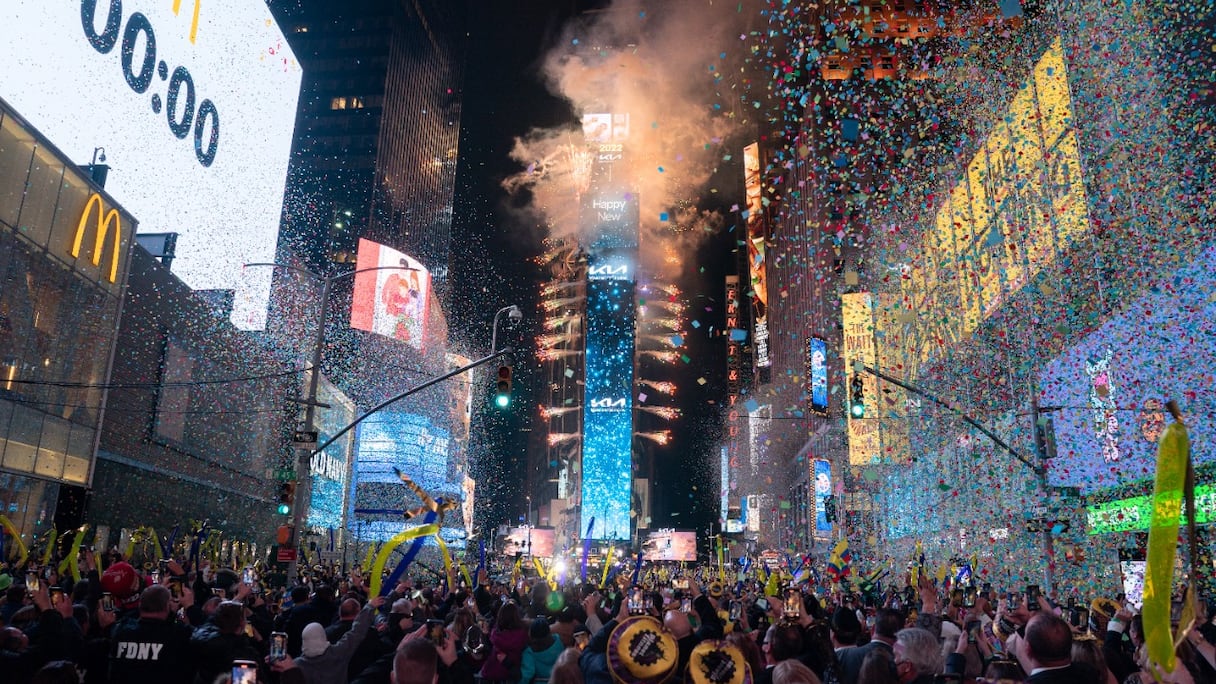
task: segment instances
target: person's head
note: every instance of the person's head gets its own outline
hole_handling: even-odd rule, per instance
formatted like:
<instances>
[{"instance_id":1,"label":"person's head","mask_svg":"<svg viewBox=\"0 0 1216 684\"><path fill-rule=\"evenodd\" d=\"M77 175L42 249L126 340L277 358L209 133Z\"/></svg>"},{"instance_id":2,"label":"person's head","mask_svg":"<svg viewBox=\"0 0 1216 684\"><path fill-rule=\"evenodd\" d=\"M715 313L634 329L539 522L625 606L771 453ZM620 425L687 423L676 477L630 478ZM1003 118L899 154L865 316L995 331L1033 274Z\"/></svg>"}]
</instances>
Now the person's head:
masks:
<instances>
[{"instance_id":1,"label":"person's head","mask_svg":"<svg viewBox=\"0 0 1216 684\"><path fill-rule=\"evenodd\" d=\"M29 641L28 637L21 629L12 626L8 626L0 630L0 650L8 651L18 653L25 651L28 647Z\"/></svg>"},{"instance_id":2,"label":"person's head","mask_svg":"<svg viewBox=\"0 0 1216 684\"><path fill-rule=\"evenodd\" d=\"M782 623L771 625L765 637L765 649L768 664L776 664L796 657L802 653L803 649L802 629L796 624Z\"/></svg>"},{"instance_id":3,"label":"person's head","mask_svg":"<svg viewBox=\"0 0 1216 684\"><path fill-rule=\"evenodd\" d=\"M983 679L990 683L1010 684L1014 684L1022 682L1027 677L1017 660L1000 659L990 661L984 673Z\"/></svg>"},{"instance_id":4,"label":"person's head","mask_svg":"<svg viewBox=\"0 0 1216 684\"><path fill-rule=\"evenodd\" d=\"M667 610L664 616L664 627L678 640L687 637L693 633L692 627L687 614L678 610Z\"/></svg>"},{"instance_id":5,"label":"person's head","mask_svg":"<svg viewBox=\"0 0 1216 684\"><path fill-rule=\"evenodd\" d=\"M830 634L834 647L855 646L863 629L855 611L844 607L838 609L833 613L830 624Z\"/></svg>"},{"instance_id":6,"label":"person's head","mask_svg":"<svg viewBox=\"0 0 1216 684\"><path fill-rule=\"evenodd\" d=\"M1022 654L1025 660L1024 666L1028 671L1038 667L1058 667L1070 664L1072 652L1072 629L1065 620L1044 611L1040 611L1032 617L1026 625Z\"/></svg>"},{"instance_id":7,"label":"person's head","mask_svg":"<svg viewBox=\"0 0 1216 684\"><path fill-rule=\"evenodd\" d=\"M303 656L313 658L321 656L328 648L330 644L324 630L324 627L319 623L314 622L306 625L302 632L301 643L301 652Z\"/></svg>"},{"instance_id":8,"label":"person's head","mask_svg":"<svg viewBox=\"0 0 1216 684\"><path fill-rule=\"evenodd\" d=\"M303 604L308 602L310 597L310 593L307 586L297 586L291 589L290 596L291 602L295 605Z\"/></svg>"},{"instance_id":9,"label":"person's head","mask_svg":"<svg viewBox=\"0 0 1216 684\"><path fill-rule=\"evenodd\" d=\"M857 684L898 684L899 680L894 662L894 658L891 652L885 649L876 648L867 653L859 669Z\"/></svg>"},{"instance_id":10,"label":"person's head","mask_svg":"<svg viewBox=\"0 0 1216 684\"><path fill-rule=\"evenodd\" d=\"M1131 619L1128 628L1128 635L1130 640L1134 646L1138 647L1144 643L1144 630L1142 616L1138 614Z\"/></svg>"},{"instance_id":11,"label":"person's head","mask_svg":"<svg viewBox=\"0 0 1216 684\"><path fill-rule=\"evenodd\" d=\"M942 657L939 641L927 630L915 627L899 630L895 635L896 641L893 647L894 660L899 681L904 684L922 676L933 676L941 671Z\"/></svg>"},{"instance_id":12,"label":"person's head","mask_svg":"<svg viewBox=\"0 0 1216 684\"><path fill-rule=\"evenodd\" d=\"M543 651L552 646L554 637L551 631L550 626L546 618L542 617L537 617L530 622L529 630L530 646L535 651Z\"/></svg>"},{"instance_id":13,"label":"person's head","mask_svg":"<svg viewBox=\"0 0 1216 684\"><path fill-rule=\"evenodd\" d=\"M1077 638L1073 640L1071 651L1071 663L1083 663L1093 668L1094 672L1100 673L1104 680L1108 671L1106 662L1102 650L1102 642L1086 635L1087 638Z\"/></svg>"},{"instance_id":14,"label":"person's head","mask_svg":"<svg viewBox=\"0 0 1216 684\"><path fill-rule=\"evenodd\" d=\"M556 660L550 676L549 684L584 684L583 674L579 664L581 652L578 648L571 647L565 649Z\"/></svg>"},{"instance_id":15,"label":"person's head","mask_svg":"<svg viewBox=\"0 0 1216 684\"><path fill-rule=\"evenodd\" d=\"M223 634L238 634L243 632L246 622L244 605L236 601L224 601L218 607L212 619L217 629Z\"/></svg>"},{"instance_id":16,"label":"person's head","mask_svg":"<svg viewBox=\"0 0 1216 684\"><path fill-rule=\"evenodd\" d=\"M73 662L64 660L47 662L30 680L30 684L80 684L80 675Z\"/></svg>"},{"instance_id":17,"label":"person's head","mask_svg":"<svg viewBox=\"0 0 1216 684\"><path fill-rule=\"evenodd\" d=\"M170 607L171 594L168 588L163 585L152 585L141 593L139 601L139 612L141 617L167 619Z\"/></svg>"},{"instance_id":18,"label":"person's head","mask_svg":"<svg viewBox=\"0 0 1216 684\"><path fill-rule=\"evenodd\" d=\"M412 639L402 643L395 653L390 679L391 684L438 684L438 654L434 645L429 640L421 639Z\"/></svg>"},{"instance_id":19,"label":"person's head","mask_svg":"<svg viewBox=\"0 0 1216 684\"><path fill-rule=\"evenodd\" d=\"M763 656L758 645L750 635L736 631L726 636L726 641L737 648L742 654L752 670L753 676L764 668Z\"/></svg>"},{"instance_id":20,"label":"person's head","mask_svg":"<svg viewBox=\"0 0 1216 684\"><path fill-rule=\"evenodd\" d=\"M787 659L777 664L772 673L773 684L821 684L820 680L810 668L796 659Z\"/></svg>"},{"instance_id":21,"label":"person's head","mask_svg":"<svg viewBox=\"0 0 1216 684\"><path fill-rule=\"evenodd\" d=\"M523 628L519 607L514 601L508 601L501 606L498 611L495 624L496 629L501 630L517 630Z\"/></svg>"},{"instance_id":22,"label":"person's head","mask_svg":"<svg viewBox=\"0 0 1216 684\"><path fill-rule=\"evenodd\" d=\"M354 621L361 609L361 605L357 599L349 598L342 601L339 608L339 616L341 621Z\"/></svg>"},{"instance_id":23,"label":"person's head","mask_svg":"<svg viewBox=\"0 0 1216 684\"><path fill-rule=\"evenodd\" d=\"M879 608L875 615L874 637L884 639L890 642L896 639L897 633L904 628L906 621L905 616L899 611L887 608Z\"/></svg>"}]
</instances>

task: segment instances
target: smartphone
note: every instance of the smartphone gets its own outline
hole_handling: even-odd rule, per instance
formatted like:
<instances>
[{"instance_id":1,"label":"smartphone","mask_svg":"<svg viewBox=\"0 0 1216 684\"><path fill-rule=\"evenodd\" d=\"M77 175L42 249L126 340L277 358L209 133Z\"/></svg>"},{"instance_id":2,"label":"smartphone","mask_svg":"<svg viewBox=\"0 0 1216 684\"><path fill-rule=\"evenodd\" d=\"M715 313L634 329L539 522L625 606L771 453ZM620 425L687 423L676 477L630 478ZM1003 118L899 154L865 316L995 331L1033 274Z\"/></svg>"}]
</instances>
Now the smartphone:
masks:
<instances>
[{"instance_id":1,"label":"smartphone","mask_svg":"<svg viewBox=\"0 0 1216 684\"><path fill-rule=\"evenodd\" d=\"M252 586L256 580L256 576L253 569L250 567L245 567L242 572L242 582L248 585Z\"/></svg>"},{"instance_id":2,"label":"smartphone","mask_svg":"<svg viewBox=\"0 0 1216 684\"><path fill-rule=\"evenodd\" d=\"M628 610L631 615L643 615L647 612L645 604L645 595L644 590L640 587L635 587L631 589L628 599Z\"/></svg>"},{"instance_id":3,"label":"smartphone","mask_svg":"<svg viewBox=\"0 0 1216 684\"><path fill-rule=\"evenodd\" d=\"M1017 596L1015 592L1007 592L1005 607L1006 612L1014 612L1017 608Z\"/></svg>"},{"instance_id":4,"label":"smartphone","mask_svg":"<svg viewBox=\"0 0 1216 684\"><path fill-rule=\"evenodd\" d=\"M1027 609L1032 612L1040 610L1041 606L1039 601L1040 595L1040 590L1038 585L1028 585L1026 588L1026 597Z\"/></svg>"},{"instance_id":5,"label":"smartphone","mask_svg":"<svg viewBox=\"0 0 1216 684\"><path fill-rule=\"evenodd\" d=\"M964 605L964 591L961 589L955 589L951 591L951 597L950 601L951 605L958 607Z\"/></svg>"},{"instance_id":6,"label":"smartphone","mask_svg":"<svg viewBox=\"0 0 1216 684\"><path fill-rule=\"evenodd\" d=\"M590 636L589 632L584 631L574 633L574 641L576 646L580 651L584 650L589 642Z\"/></svg>"},{"instance_id":7,"label":"smartphone","mask_svg":"<svg viewBox=\"0 0 1216 684\"><path fill-rule=\"evenodd\" d=\"M258 672L257 663L253 661L241 660L233 661L231 676L231 684L257 684L257 676Z\"/></svg>"},{"instance_id":8,"label":"smartphone","mask_svg":"<svg viewBox=\"0 0 1216 684\"><path fill-rule=\"evenodd\" d=\"M100 601L100 609L109 612L115 612L115 605L112 593L106 592L102 594Z\"/></svg>"},{"instance_id":9,"label":"smartphone","mask_svg":"<svg viewBox=\"0 0 1216 684\"><path fill-rule=\"evenodd\" d=\"M1002 640L997 637L993 630L993 622L989 622L982 625L981 630L983 636L988 643L994 655L999 656L1004 655L1004 644Z\"/></svg>"},{"instance_id":10,"label":"smartphone","mask_svg":"<svg viewBox=\"0 0 1216 684\"><path fill-rule=\"evenodd\" d=\"M678 578L672 581L672 588L678 590L685 591L690 588L690 583L688 579L684 578Z\"/></svg>"},{"instance_id":11,"label":"smartphone","mask_svg":"<svg viewBox=\"0 0 1216 684\"><path fill-rule=\"evenodd\" d=\"M1070 611L1070 625L1076 628L1082 629L1088 626L1089 622L1089 613L1088 609L1082 608L1075 608Z\"/></svg>"},{"instance_id":12,"label":"smartphone","mask_svg":"<svg viewBox=\"0 0 1216 684\"><path fill-rule=\"evenodd\" d=\"M160 569L151 571L150 575L152 584L161 584L164 576Z\"/></svg>"},{"instance_id":13,"label":"smartphone","mask_svg":"<svg viewBox=\"0 0 1216 684\"><path fill-rule=\"evenodd\" d=\"M269 653L271 660L277 661L285 658L287 654L287 641L288 635L284 632L271 632L270 650Z\"/></svg>"},{"instance_id":14,"label":"smartphone","mask_svg":"<svg viewBox=\"0 0 1216 684\"><path fill-rule=\"evenodd\" d=\"M785 590L783 605L783 615L788 619L795 620L801 617L803 606L802 594L798 588L790 587Z\"/></svg>"},{"instance_id":15,"label":"smartphone","mask_svg":"<svg viewBox=\"0 0 1216 684\"><path fill-rule=\"evenodd\" d=\"M426 621L427 629L427 638L438 647L443 647L446 637L446 626L444 621L439 619L429 619Z\"/></svg>"},{"instance_id":16,"label":"smartphone","mask_svg":"<svg viewBox=\"0 0 1216 684\"><path fill-rule=\"evenodd\" d=\"M974 607L976 605L977 593L975 587L968 587L963 590L962 606L968 608Z\"/></svg>"},{"instance_id":17,"label":"smartphone","mask_svg":"<svg viewBox=\"0 0 1216 684\"><path fill-rule=\"evenodd\" d=\"M65 599L65 594L63 590L58 588L52 588L50 592L51 606L57 606Z\"/></svg>"},{"instance_id":18,"label":"smartphone","mask_svg":"<svg viewBox=\"0 0 1216 684\"><path fill-rule=\"evenodd\" d=\"M736 600L730 601L729 614L729 620L733 622L741 619L742 611L741 601Z\"/></svg>"},{"instance_id":19,"label":"smartphone","mask_svg":"<svg viewBox=\"0 0 1216 684\"><path fill-rule=\"evenodd\" d=\"M769 606L768 602L766 598L761 597L755 600L755 606L761 610L767 613L769 610Z\"/></svg>"},{"instance_id":20,"label":"smartphone","mask_svg":"<svg viewBox=\"0 0 1216 684\"><path fill-rule=\"evenodd\" d=\"M978 632L981 625L980 621L970 621L965 624L965 629L968 635L968 644L975 644L977 641Z\"/></svg>"},{"instance_id":21,"label":"smartphone","mask_svg":"<svg viewBox=\"0 0 1216 684\"><path fill-rule=\"evenodd\" d=\"M26 587L29 592L34 592L39 591L41 581L39 575L35 572L29 572L26 577Z\"/></svg>"},{"instance_id":22,"label":"smartphone","mask_svg":"<svg viewBox=\"0 0 1216 684\"><path fill-rule=\"evenodd\" d=\"M692 598L686 596L681 599L680 606L680 611L686 613L690 613L692 610Z\"/></svg>"},{"instance_id":23,"label":"smartphone","mask_svg":"<svg viewBox=\"0 0 1216 684\"><path fill-rule=\"evenodd\" d=\"M167 576L169 572L169 559L162 559L158 561L158 568L162 575L163 576Z\"/></svg>"}]
</instances>

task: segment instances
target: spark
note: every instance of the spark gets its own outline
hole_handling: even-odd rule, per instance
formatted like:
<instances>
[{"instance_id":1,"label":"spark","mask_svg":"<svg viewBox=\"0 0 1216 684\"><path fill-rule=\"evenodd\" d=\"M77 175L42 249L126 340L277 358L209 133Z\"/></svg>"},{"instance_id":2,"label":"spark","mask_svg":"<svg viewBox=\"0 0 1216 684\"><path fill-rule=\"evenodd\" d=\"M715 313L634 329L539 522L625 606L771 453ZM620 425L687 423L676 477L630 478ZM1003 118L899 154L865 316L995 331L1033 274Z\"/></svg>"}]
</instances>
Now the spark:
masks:
<instances>
[{"instance_id":1,"label":"spark","mask_svg":"<svg viewBox=\"0 0 1216 684\"><path fill-rule=\"evenodd\" d=\"M560 316L554 316L546 318L543 323L543 327L547 330L555 330L576 320L577 316L567 315Z\"/></svg>"},{"instance_id":2,"label":"spark","mask_svg":"<svg viewBox=\"0 0 1216 684\"><path fill-rule=\"evenodd\" d=\"M579 407L567 407L545 406L542 405L539 407L541 416L546 419L550 419L568 413L578 410Z\"/></svg>"},{"instance_id":3,"label":"spark","mask_svg":"<svg viewBox=\"0 0 1216 684\"><path fill-rule=\"evenodd\" d=\"M675 407L651 406L644 406L639 409L669 421L678 419L681 415L680 409Z\"/></svg>"},{"instance_id":4,"label":"spark","mask_svg":"<svg viewBox=\"0 0 1216 684\"><path fill-rule=\"evenodd\" d=\"M573 341L575 336L569 333L555 334L537 336L537 344L540 349L549 349Z\"/></svg>"},{"instance_id":5,"label":"spark","mask_svg":"<svg viewBox=\"0 0 1216 684\"><path fill-rule=\"evenodd\" d=\"M566 442L575 440L579 437L579 433L550 433L548 436L548 445L551 447Z\"/></svg>"},{"instance_id":6,"label":"spark","mask_svg":"<svg viewBox=\"0 0 1216 684\"><path fill-rule=\"evenodd\" d=\"M647 386L659 392L670 395L674 395L677 388L675 383L667 381L652 381L643 379L639 379L639 383Z\"/></svg>"},{"instance_id":7,"label":"spark","mask_svg":"<svg viewBox=\"0 0 1216 684\"><path fill-rule=\"evenodd\" d=\"M680 354L675 351L641 350L640 354L649 356L663 362L672 363L680 359Z\"/></svg>"},{"instance_id":8,"label":"spark","mask_svg":"<svg viewBox=\"0 0 1216 684\"><path fill-rule=\"evenodd\" d=\"M577 350L547 349L540 349L537 354L538 359L545 362L554 361L579 355L581 352Z\"/></svg>"},{"instance_id":9,"label":"spark","mask_svg":"<svg viewBox=\"0 0 1216 684\"><path fill-rule=\"evenodd\" d=\"M550 299L544 300L541 304L546 311L555 311L564 307L572 305L580 301L581 298L577 297L568 297L570 298Z\"/></svg>"},{"instance_id":10,"label":"spark","mask_svg":"<svg viewBox=\"0 0 1216 684\"><path fill-rule=\"evenodd\" d=\"M666 445L670 442L671 436L671 430L661 430L663 431L649 432L643 432L637 433L638 437L650 440L660 445Z\"/></svg>"}]
</instances>

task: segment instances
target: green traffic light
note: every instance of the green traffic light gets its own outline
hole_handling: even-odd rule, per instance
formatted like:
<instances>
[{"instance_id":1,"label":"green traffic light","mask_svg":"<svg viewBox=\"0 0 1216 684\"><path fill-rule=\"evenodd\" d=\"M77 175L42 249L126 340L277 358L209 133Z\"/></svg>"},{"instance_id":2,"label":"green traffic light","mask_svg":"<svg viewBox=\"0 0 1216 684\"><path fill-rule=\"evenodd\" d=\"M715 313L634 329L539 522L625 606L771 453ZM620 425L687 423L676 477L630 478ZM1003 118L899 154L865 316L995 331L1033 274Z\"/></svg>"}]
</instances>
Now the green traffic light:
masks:
<instances>
[{"instance_id":1,"label":"green traffic light","mask_svg":"<svg viewBox=\"0 0 1216 684\"><path fill-rule=\"evenodd\" d=\"M278 506L277 510L278 514L282 515L286 515L290 513L290 505L283 503Z\"/></svg>"},{"instance_id":2,"label":"green traffic light","mask_svg":"<svg viewBox=\"0 0 1216 684\"><path fill-rule=\"evenodd\" d=\"M495 401L497 407L506 409L505 408L509 407L510 401L510 396L505 394L500 394L496 396Z\"/></svg>"},{"instance_id":3,"label":"green traffic light","mask_svg":"<svg viewBox=\"0 0 1216 684\"><path fill-rule=\"evenodd\" d=\"M865 408L864 404L858 403L853 403L851 406L851 413L854 418L863 418L865 414Z\"/></svg>"}]
</instances>

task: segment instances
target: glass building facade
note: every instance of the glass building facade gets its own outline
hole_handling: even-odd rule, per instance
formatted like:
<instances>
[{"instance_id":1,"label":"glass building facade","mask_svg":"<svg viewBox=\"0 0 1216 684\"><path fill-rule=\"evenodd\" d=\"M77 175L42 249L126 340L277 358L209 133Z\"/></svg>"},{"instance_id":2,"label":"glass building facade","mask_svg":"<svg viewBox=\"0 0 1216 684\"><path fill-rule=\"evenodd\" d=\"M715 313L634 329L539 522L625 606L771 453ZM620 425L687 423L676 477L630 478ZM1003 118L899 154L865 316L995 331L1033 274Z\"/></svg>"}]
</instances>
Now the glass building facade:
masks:
<instances>
[{"instance_id":1,"label":"glass building facade","mask_svg":"<svg viewBox=\"0 0 1216 684\"><path fill-rule=\"evenodd\" d=\"M25 533L50 520L60 483L88 486L92 480L94 456L106 398L106 385L112 361L135 221L80 169L0 99L0 511Z\"/></svg>"}]
</instances>

